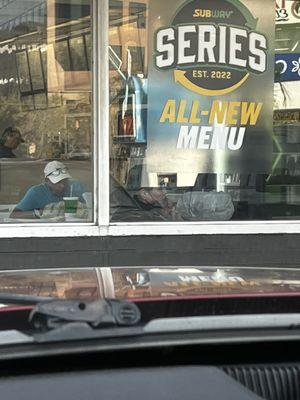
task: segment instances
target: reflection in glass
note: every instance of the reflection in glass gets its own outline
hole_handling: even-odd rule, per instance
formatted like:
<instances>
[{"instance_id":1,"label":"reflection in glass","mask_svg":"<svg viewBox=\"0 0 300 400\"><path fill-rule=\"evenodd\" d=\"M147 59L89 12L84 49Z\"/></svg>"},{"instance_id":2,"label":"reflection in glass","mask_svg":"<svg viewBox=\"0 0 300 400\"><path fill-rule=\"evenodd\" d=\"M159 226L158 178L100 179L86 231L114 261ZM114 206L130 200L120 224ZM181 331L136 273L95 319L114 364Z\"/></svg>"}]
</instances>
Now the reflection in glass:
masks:
<instances>
[{"instance_id":1,"label":"reflection in glass","mask_svg":"<svg viewBox=\"0 0 300 400\"><path fill-rule=\"evenodd\" d=\"M86 50L88 65L88 70L91 70L91 63L93 50L92 46L91 35L89 34L85 35L84 38L85 42Z\"/></svg>"},{"instance_id":2,"label":"reflection in glass","mask_svg":"<svg viewBox=\"0 0 300 400\"><path fill-rule=\"evenodd\" d=\"M56 270L39 270L11 271L6 271L0 272L0 293L20 294L45 297L54 297L64 299L82 299L91 301L100 299L100 292L95 269L87 268L83 269L74 269L66 270L62 269Z\"/></svg>"},{"instance_id":3,"label":"reflection in glass","mask_svg":"<svg viewBox=\"0 0 300 400\"><path fill-rule=\"evenodd\" d=\"M61 223L68 222L83 223L93 221L92 203L93 179L91 145L92 141L91 110L91 68L92 64L91 9L89 0L73 0L66 2L55 2L48 0L42 4L34 4L30 1L15 0L6 3L1 10L0 23L0 136L7 127L20 130L24 142L11 136L1 142L0 217L0 223L15 223L22 222L33 223L46 222ZM43 171L51 166L63 164L68 168L69 176L61 175L54 181ZM65 209L64 197L78 197L76 215L69 216ZM70 128L70 120L77 121L74 127ZM40 189L45 189L49 196L44 196Z\"/></svg>"},{"instance_id":4,"label":"reflection in glass","mask_svg":"<svg viewBox=\"0 0 300 400\"><path fill-rule=\"evenodd\" d=\"M259 18L268 22L270 44L276 27L275 47L276 57L274 61L271 47L267 54L269 67L267 82L257 76L253 77L253 84L259 85L252 96L252 86L248 85L225 96L200 95L193 85L201 80L204 85L205 72L199 79L189 80L190 86L179 74L196 74L194 65L173 67L171 62L162 73L154 63L155 55L158 51L155 40L158 28L186 23L190 17L182 11L176 24L172 19L178 10L171 2L150 1L130 2L109 0L109 39L110 127L111 217L112 221L222 221L245 220L291 220L300 218L300 108L299 39L300 23L293 19L293 24L279 24L267 9L258 16L255 6L250 10ZM263 107L257 126L247 125L247 134L243 147L236 151L221 144L229 138L224 130L236 126L233 122L213 122L207 117L213 101L235 101L241 95L246 103L262 101ZM191 131L206 124L213 129L214 137L206 136L203 140ZM222 83L220 72L214 67L213 75L215 88ZM166 60L169 53L166 46L161 54L162 60ZM182 125L189 130L186 136L179 134ZM272 90L273 69L275 65L275 77L274 98ZM268 85L268 90L262 91L258 81ZM192 49L186 49L185 57L192 57ZM186 38L188 43L194 38L189 33ZM274 127L272 124L274 103ZM162 47L167 44L162 40Z\"/></svg>"},{"instance_id":5,"label":"reflection in glass","mask_svg":"<svg viewBox=\"0 0 300 400\"><path fill-rule=\"evenodd\" d=\"M47 47L45 46L40 49L40 53L42 68L44 83L45 87L47 87Z\"/></svg>"},{"instance_id":6,"label":"reflection in glass","mask_svg":"<svg viewBox=\"0 0 300 400\"><path fill-rule=\"evenodd\" d=\"M158 298L191 297L195 296L205 299L206 296L214 296L218 297L231 295L238 296L267 293L273 294L288 293L299 293L300 289L299 274L299 269L290 270L282 268L283 269L270 270L270 268L259 268L213 267L167 267L157 266L152 268L142 267L112 268L112 273L116 298Z\"/></svg>"},{"instance_id":7,"label":"reflection in glass","mask_svg":"<svg viewBox=\"0 0 300 400\"><path fill-rule=\"evenodd\" d=\"M31 90L31 86L29 68L27 56L27 51L24 51L16 53L16 60L18 72L18 77L20 88L21 93L23 92L27 92Z\"/></svg>"},{"instance_id":8,"label":"reflection in glass","mask_svg":"<svg viewBox=\"0 0 300 400\"><path fill-rule=\"evenodd\" d=\"M121 26L123 22L122 23L123 11L123 2L118 0L110 0L109 7L109 19L110 25L117 26Z\"/></svg>"},{"instance_id":9,"label":"reflection in glass","mask_svg":"<svg viewBox=\"0 0 300 400\"><path fill-rule=\"evenodd\" d=\"M29 94L31 95L27 95L23 97L22 98L22 110L26 112L27 111L33 111L34 109L34 95Z\"/></svg>"},{"instance_id":10,"label":"reflection in glass","mask_svg":"<svg viewBox=\"0 0 300 400\"><path fill-rule=\"evenodd\" d=\"M69 40L70 49L70 53L72 62L72 66L74 71L83 71L88 70L87 64L86 61L85 51L84 44L85 46L84 40L82 35L81 37L79 37L73 38Z\"/></svg>"},{"instance_id":11,"label":"reflection in glass","mask_svg":"<svg viewBox=\"0 0 300 400\"><path fill-rule=\"evenodd\" d=\"M47 98L46 93L43 93L39 94L35 94L34 96L34 100L35 108L36 110L43 109L47 109Z\"/></svg>"},{"instance_id":12,"label":"reflection in glass","mask_svg":"<svg viewBox=\"0 0 300 400\"><path fill-rule=\"evenodd\" d=\"M137 28L141 29L146 28L146 11L147 7L146 4L142 3L134 2L130 2L129 5L129 15L132 16L137 19Z\"/></svg>"},{"instance_id":13,"label":"reflection in glass","mask_svg":"<svg viewBox=\"0 0 300 400\"><path fill-rule=\"evenodd\" d=\"M44 90L45 92L44 72L42 68L42 62L40 53L40 49L33 49L35 50L30 50L28 53L29 65L33 90Z\"/></svg>"},{"instance_id":14,"label":"reflection in glass","mask_svg":"<svg viewBox=\"0 0 300 400\"><path fill-rule=\"evenodd\" d=\"M61 40L63 41L56 42L55 45L55 52L56 60L59 65L59 67L63 69L65 71L70 71L71 69L71 65L69 52L68 41L66 40Z\"/></svg>"},{"instance_id":15,"label":"reflection in glass","mask_svg":"<svg viewBox=\"0 0 300 400\"><path fill-rule=\"evenodd\" d=\"M143 74L145 69L145 48L136 46L129 46L128 49L130 53L132 62L132 73L137 74Z\"/></svg>"},{"instance_id":16,"label":"reflection in glass","mask_svg":"<svg viewBox=\"0 0 300 400\"><path fill-rule=\"evenodd\" d=\"M122 46L110 46L110 57L109 66L110 70L115 70L121 67L122 59Z\"/></svg>"}]
</instances>

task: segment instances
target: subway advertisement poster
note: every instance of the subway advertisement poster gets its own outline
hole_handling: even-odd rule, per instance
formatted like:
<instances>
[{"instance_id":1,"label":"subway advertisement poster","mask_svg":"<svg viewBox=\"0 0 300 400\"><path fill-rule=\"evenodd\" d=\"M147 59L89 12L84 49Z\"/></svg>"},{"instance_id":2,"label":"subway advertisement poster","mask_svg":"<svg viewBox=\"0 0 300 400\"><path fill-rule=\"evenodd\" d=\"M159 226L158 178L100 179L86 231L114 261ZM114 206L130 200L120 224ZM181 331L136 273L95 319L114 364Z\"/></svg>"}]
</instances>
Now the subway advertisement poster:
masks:
<instances>
[{"instance_id":1,"label":"subway advertisement poster","mask_svg":"<svg viewBox=\"0 0 300 400\"><path fill-rule=\"evenodd\" d=\"M269 0L264 1L264 12L261 13L261 0L196 0L182 1L166 0L162 2L150 2L149 13L151 31L149 35L148 126L148 139L147 162L148 172L181 173L187 172L220 173L268 173L271 167L273 111L275 1Z\"/></svg>"}]
</instances>

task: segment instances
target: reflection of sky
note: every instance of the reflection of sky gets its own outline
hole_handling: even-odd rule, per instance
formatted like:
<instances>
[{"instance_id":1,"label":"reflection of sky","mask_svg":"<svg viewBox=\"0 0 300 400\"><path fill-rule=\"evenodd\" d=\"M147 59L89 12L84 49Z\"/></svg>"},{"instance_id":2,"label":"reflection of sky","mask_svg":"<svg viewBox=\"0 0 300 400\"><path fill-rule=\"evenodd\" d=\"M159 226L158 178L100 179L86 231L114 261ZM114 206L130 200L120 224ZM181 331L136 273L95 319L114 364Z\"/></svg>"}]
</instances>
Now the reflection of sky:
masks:
<instances>
[{"instance_id":1,"label":"reflection of sky","mask_svg":"<svg viewBox=\"0 0 300 400\"><path fill-rule=\"evenodd\" d=\"M20 17L30 11L37 6L46 3L45 1L35 0L10 0L7 5L0 7L0 26L12 20L12 19Z\"/></svg>"},{"instance_id":2,"label":"reflection of sky","mask_svg":"<svg viewBox=\"0 0 300 400\"><path fill-rule=\"evenodd\" d=\"M148 147L147 156L148 170L154 172L162 171L166 172L225 172L229 169L236 169L254 171L268 168L272 152L272 143L271 139L272 127L273 97L273 71L271 66L268 76L266 74L259 76L251 75L247 82L238 90L226 96L212 97L202 96L188 90L179 84L174 82L173 70L158 71L154 66L153 59L153 43L154 31L160 27L169 25L182 1L164 0L164 2L155 1L150 3L150 21L149 26L155 27L150 34L149 55L150 63L149 67L148 114ZM223 150L180 150L176 148L180 126L185 125L193 126L190 124L172 124L159 122L161 114L168 99L176 100L177 111L181 100L187 100L187 107L185 116L189 116L193 99L200 100L200 110L210 110L213 100L234 101L262 101L264 106L256 127L247 128L244 146L241 150L235 152ZM258 30L269 33L269 43L273 42L274 26L274 0L265 0L263 20L259 21ZM261 0L244 0L244 4L251 10L256 18L261 15ZM200 125L208 125L208 116L203 116ZM273 67L274 57L271 50L268 62Z\"/></svg>"},{"instance_id":3,"label":"reflection of sky","mask_svg":"<svg viewBox=\"0 0 300 400\"><path fill-rule=\"evenodd\" d=\"M11 29L16 26L22 23L34 22L35 23L43 23L46 12L47 4L47 0L7 0L7 4L1 5L2 3L0 0L0 29ZM82 7L90 4L90 0L74 0L70 1L64 2L61 4L64 5L68 4L72 7ZM66 15L67 19L71 15Z\"/></svg>"}]
</instances>

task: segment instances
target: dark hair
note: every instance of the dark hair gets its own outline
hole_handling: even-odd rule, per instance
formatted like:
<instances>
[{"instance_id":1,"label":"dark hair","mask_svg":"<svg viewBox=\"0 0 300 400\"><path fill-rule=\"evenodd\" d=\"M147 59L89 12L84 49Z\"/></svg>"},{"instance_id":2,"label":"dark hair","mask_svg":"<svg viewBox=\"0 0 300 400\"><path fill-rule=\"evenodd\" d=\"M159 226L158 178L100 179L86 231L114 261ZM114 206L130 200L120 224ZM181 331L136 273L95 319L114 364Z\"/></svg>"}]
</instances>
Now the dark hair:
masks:
<instances>
[{"instance_id":1,"label":"dark hair","mask_svg":"<svg viewBox=\"0 0 300 400\"><path fill-rule=\"evenodd\" d=\"M19 129L11 126L6 128L5 128L1 136L0 140L0 144L3 145L5 142L7 137L13 135L11 134L18 133L20 136L21 139L21 133Z\"/></svg>"}]
</instances>

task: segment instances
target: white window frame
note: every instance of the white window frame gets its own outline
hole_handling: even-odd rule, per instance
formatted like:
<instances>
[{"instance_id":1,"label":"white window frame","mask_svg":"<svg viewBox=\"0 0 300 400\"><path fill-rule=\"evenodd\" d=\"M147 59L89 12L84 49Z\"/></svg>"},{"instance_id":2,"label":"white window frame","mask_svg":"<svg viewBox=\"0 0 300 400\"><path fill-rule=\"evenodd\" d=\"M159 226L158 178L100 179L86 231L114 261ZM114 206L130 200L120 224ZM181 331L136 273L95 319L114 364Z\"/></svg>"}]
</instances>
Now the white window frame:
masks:
<instances>
[{"instance_id":1,"label":"white window frame","mask_svg":"<svg viewBox=\"0 0 300 400\"><path fill-rule=\"evenodd\" d=\"M92 237L99 236L166 235L190 235L239 234L265 234L300 233L300 220L282 221L235 221L175 222L168 222L110 223L109 218L109 85L109 59L108 55L109 33L109 13L108 9L109 0L93 0L92 9L93 55L93 107L94 157L93 161L94 171L94 219L93 223L67 224L32 223L28 224L1 224L0 229L0 238L43 237Z\"/></svg>"}]
</instances>

